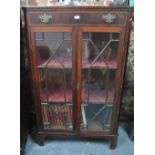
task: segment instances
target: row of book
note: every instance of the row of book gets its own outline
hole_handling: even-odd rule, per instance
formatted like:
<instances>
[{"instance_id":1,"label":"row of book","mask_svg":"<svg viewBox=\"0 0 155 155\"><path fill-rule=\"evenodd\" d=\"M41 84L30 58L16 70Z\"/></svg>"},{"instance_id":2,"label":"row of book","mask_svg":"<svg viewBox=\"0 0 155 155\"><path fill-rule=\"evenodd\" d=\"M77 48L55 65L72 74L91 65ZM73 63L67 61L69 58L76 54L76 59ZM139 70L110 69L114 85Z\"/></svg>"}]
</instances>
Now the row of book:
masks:
<instances>
[{"instance_id":1,"label":"row of book","mask_svg":"<svg viewBox=\"0 0 155 155\"><path fill-rule=\"evenodd\" d=\"M44 128L55 129L72 129L72 105L67 105L57 104L59 103L55 104L52 104L42 103L42 110L43 122Z\"/></svg>"}]
</instances>

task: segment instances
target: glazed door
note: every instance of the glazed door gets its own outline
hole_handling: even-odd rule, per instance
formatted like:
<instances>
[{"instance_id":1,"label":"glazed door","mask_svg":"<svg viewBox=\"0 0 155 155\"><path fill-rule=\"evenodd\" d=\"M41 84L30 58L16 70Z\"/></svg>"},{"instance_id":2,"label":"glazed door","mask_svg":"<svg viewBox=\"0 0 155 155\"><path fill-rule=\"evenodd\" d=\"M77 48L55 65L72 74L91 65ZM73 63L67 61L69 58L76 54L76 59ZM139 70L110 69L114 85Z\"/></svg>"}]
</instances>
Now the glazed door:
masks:
<instances>
[{"instance_id":1,"label":"glazed door","mask_svg":"<svg viewBox=\"0 0 155 155\"><path fill-rule=\"evenodd\" d=\"M116 78L118 67L118 58L120 47L120 29L118 28L90 27L82 27L81 30L81 52L80 56L81 62L81 75L79 81L81 84L81 101L80 106L81 112L80 110L81 115L80 120L81 121L80 126L80 131L83 132L110 132L112 125L112 120L113 108L115 104L115 94Z\"/></svg>"},{"instance_id":2,"label":"glazed door","mask_svg":"<svg viewBox=\"0 0 155 155\"><path fill-rule=\"evenodd\" d=\"M39 103L37 103L40 110L41 119L43 129L54 130L58 131L61 130L68 131L73 130L73 108L74 106L73 101L74 99L73 90L75 83L73 82L75 78L73 68L74 68L74 64L72 60L73 55L72 40L73 40L72 33L72 27L61 28L63 27L45 27L47 28L40 27L36 27L33 29L34 47L34 60L36 67L36 89L38 92Z\"/></svg>"}]
</instances>

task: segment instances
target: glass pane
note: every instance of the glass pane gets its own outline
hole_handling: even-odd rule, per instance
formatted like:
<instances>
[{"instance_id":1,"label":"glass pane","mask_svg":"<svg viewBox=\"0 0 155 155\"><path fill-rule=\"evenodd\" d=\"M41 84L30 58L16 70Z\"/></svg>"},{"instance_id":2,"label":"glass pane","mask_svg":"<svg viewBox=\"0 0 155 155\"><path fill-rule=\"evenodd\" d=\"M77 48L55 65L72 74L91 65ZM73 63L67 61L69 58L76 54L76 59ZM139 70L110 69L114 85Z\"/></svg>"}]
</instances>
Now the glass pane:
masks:
<instances>
[{"instance_id":1,"label":"glass pane","mask_svg":"<svg viewBox=\"0 0 155 155\"><path fill-rule=\"evenodd\" d=\"M82 49L82 86L81 101L82 99L81 108L81 130L96 131L110 131L111 117L114 98L115 80L117 68L117 58L119 42L119 33L101 33L103 32L97 33L85 32L84 34L83 32Z\"/></svg>"},{"instance_id":2,"label":"glass pane","mask_svg":"<svg viewBox=\"0 0 155 155\"><path fill-rule=\"evenodd\" d=\"M81 115L82 115L81 119L82 121L81 126L81 130L86 131L109 131L110 129L111 118L112 110L112 106L110 105L95 104L91 104L89 105L82 105L81 110Z\"/></svg>"},{"instance_id":3,"label":"glass pane","mask_svg":"<svg viewBox=\"0 0 155 155\"><path fill-rule=\"evenodd\" d=\"M36 33L35 32L36 48L37 62L38 74L40 90L40 96L42 108L42 111L43 125L45 129L59 129L70 130L73 128L72 123L72 81L72 35L71 33L55 32L40 32Z\"/></svg>"}]
</instances>

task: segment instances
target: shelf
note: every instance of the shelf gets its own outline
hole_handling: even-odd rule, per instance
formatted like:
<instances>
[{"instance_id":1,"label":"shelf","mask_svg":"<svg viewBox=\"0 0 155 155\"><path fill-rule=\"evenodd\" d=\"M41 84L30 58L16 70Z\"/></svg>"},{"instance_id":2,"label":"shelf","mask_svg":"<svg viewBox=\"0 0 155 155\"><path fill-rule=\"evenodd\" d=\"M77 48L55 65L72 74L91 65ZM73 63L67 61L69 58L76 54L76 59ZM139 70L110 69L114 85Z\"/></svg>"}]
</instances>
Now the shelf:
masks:
<instances>
[{"instance_id":1,"label":"shelf","mask_svg":"<svg viewBox=\"0 0 155 155\"><path fill-rule=\"evenodd\" d=\"M89 94L84 89L82 92L82 102L86 102L87 104L87 100L89 104L93 103L102 104L106 103L106 91L104 90L97 91L95 90L89 90ZM113 91L108 91L107 103L113 103L114 95ZM88 96L88 94L89 95L89 99Z\"/></svg>"},{"instance_id":2,"label":"shelf","mask_svg":"<svg viewBox=\"0 0 155 155\"><path fill-rule=\"evenodd\" d=\"M105 68L116 69L117 67L117 63L116 59L112 59L108 61L110 62L107 64L105 62L101 61L96 61L92 66L92 61L86 60L85 59L82 63L82 68L87 68L85 69L91 68L95 68L96 69L101 68Z\"/></svg>"},{"instance_id":3,"label":"shelf","mask_svg":"<svg viewBox=\"0 0 155 155\"><path fill-rule=\"evenodd\" d=\"M41 99L42 101L46 101L47 98L48 100L48 102L60 103L64 103L65 102L65 98L64 95L65 97L64 89L62 88L57 88L59 89L55 89L48 91L46 94L46 90L41 90L40 93ZM98 91L96 92L95 90L91 91L90 89L89 94L89 104L93 103L102 104L106 103L106 93L104 89L104 91L102 90L98 92ZM72 90L70 89L66 89L66 102L68 103L72 103ZM112 103L113 101L113 97L114 95L112 91L108 91L108 96L107 101L108 103ZM88 97L88 93L84 90L82 92L82 102L87 102Z\"/></svg>"},{"instance_id":4,"label":"shelf","mask_svg":"<svg viewBox=\"0 0 155 155\"><path fill-rule=\"evenodd\" d=\"M46 101L47 98L48 100L48 102L60 103L64 103L65 101L65 93L63 88L57 88L59 89L54 89L46 92L46 90L41 90L40 93L41 99L42 101ZM71 103L72 103L72 90L70 89L66 89L66 102Z\"/></svg>"},{"instance_id":5,"label":"shelf","mask_svg":"<svg viewBox=\"0 0 155 155\"><path fill-rule=\"evenodd\" d=\"M89 122L86 127L81 126L81 130L84 131L110 131L110 124L103 125L100 121L91 121L93 122Z\"/></svg>"},{"instance_id":6,"label":"shelf","mask_svg":"<svg viewBox=\"0 0 155 155\"><path fill-rule=\"evenodd\" d=\"M103 68L116 69L117 67L117 63L116 59L111 59L107 65L105 62L101 61L96 61L92 66L92 61L86 60L82 61L82 68L85 69L93 68L96 69ZM61 64L60 63L60 62L56 60L52 60L48 62L48 60L44 60L46 61L39 61L38 66L38 68L46 68L44 67L51 68L72 68L72 60L63 60Z\"/></svg>"},{"instance_id":7,"label":"shelf","mask_svg":"<svg viewBox=\"0 0 155 155\"><path fill-rule=\"evenodd\" d=\"M63 63L62 61L60 62L57 60L52 60L48 62L48 60L43 60L45 61L39 61L38 66L38 68L46 68L44 67L51 68L62 68L60 69L67 68L72 68L72 60L63 60Z\"/></svg>"}]
</instances>

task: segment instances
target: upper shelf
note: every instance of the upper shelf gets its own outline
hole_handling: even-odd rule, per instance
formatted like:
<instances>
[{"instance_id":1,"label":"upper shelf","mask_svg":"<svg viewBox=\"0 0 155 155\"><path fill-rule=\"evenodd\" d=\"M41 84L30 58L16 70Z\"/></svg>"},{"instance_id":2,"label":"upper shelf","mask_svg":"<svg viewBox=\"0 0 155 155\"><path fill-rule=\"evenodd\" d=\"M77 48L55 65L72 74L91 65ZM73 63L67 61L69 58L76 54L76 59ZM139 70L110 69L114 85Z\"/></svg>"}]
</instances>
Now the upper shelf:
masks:
<instances>
[{"instance_id":1,"label":"upper shelf","mask_svg":"<svg viewBox=\"0 0 155 155\"><path fill-rule=\"evenodd\" d=\"M117 68L117 60L115 59L111 59L107 62L109 63L105 63L104 61L96 61L94 64L93 61L87 60L82 61L82 68L85 69L90 69L88 68L96 69L100 69L104 68L115 69ZM45 60L47 61L41 61L39 62L37 67L40 68L58 68L62 69L64 68L68 69L66 68L71 69L72 67L72 62L71 60L67 60L61 61L55 59L53 60L49 60L51 61Z\"/></svg>"},{"instance_id":2,"label":"upper shelf","mask_svg":"<svg viewBox=\"0 0 155 155\"><path fill-rule=\"evenodd\" d=\"M64 68L72 68L72 61L70 60L59 61L55 59L52 60L48 61L50 60L40 61L39 62L37 67L40 68L61 68L59 69Z\"/></svg>"}]
</instances>

